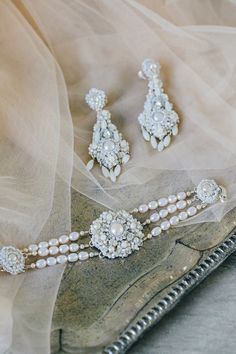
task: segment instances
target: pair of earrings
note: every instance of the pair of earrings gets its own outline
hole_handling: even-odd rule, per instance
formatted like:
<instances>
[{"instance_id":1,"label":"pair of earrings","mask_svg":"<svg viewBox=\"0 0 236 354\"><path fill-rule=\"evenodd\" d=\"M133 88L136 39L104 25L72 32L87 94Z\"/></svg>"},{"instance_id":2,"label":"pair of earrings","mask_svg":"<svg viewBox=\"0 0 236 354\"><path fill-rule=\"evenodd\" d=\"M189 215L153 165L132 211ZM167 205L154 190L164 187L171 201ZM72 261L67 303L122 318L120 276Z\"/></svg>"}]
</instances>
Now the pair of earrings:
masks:
<instances>
[{"instance_id":1,"label":"pair of earrings","mask_svg":"<svg viewBox=\"0 0 236 354\"><path fill-rule=\"evenodd\" d=\"M152 147L160 152L169 145L171 141L171 137L178 134L178 128L179 118L163 89L163 84L160 78L160 65L149 58L142 63L142 70L137 74L140 78L148 80L148 93L145 102L143 112L139 115L138 120L140 124L143 137L146 141L149 141ZM88 170L93 169L95 159L101 167L103 175L108 178L114 183L121 172L121 165L127 163L130 158L129 145L117 128L111 121L111 113L103 108L107 105L107 98L104 92L93 87L87 94L85 99L89 107L97 113L97 120L93 128L93 133L92 142L89 147L89 153L92 158L87 165Z\"/></svg>"}]
</instances>

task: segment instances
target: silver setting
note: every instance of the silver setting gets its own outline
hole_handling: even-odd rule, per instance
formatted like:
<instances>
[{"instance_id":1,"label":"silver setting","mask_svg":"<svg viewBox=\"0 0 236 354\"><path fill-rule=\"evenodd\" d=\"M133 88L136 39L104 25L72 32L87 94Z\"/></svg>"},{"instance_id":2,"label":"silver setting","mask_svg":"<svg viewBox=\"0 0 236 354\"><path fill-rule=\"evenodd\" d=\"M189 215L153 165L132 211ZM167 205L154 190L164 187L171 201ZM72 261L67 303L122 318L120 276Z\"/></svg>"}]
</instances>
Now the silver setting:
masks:
<instances>
[{"instance_id":1,"label":"silver setting","mask_svg":"<svg viewBox=\"0 0 236 354\"><path fill-rule=\"evenodd\" d=\"M21 251L11 246L7 246L0 249L0 266L2 270L11 274L14 275L24 272L25 266L25 259Z\"/></svg>"},{"instance_id":2,"label":"silver setting","mask_svg":"<svg viewBox=\"0 0 236 354\"><path fill-rule=\"evenodd\" d=\"M116 212L111 211L103 212L98 219L95 220L91 225L90 230L91 238L91 242L93 246L100 250L102 256L109 258L126 257L132 253L133 251L138 250L143 245L144 235L142 231L143 227L141 223L129 213L123 210Z\"/></svg>"},{"instance_id":3,"label":"silver setting","mask_svg":"<svg viewBox=\"0 0 236 354\"><path fill-rule=\"evenodd\" d=\"M92 158L87 164L87 169L90 170L94 167L94 159L98 162L101 167L103 175L107 178L110 178L114 183L121 172L121 165L126 163L130 160L129 145L117 128L111 121L111 115L109 111L103 109L107 102L107 98L104 91L93 88L91 88L85 99L90 108L97 112L97 121L94 126L92 142L89 147L89 153Z\"/></svg>"},{"instance_id":4,"label":"silver setting","mask_svg":"<svg viewBox=\"0 0 236 354\"><path fill-rule=\"evenodd\" d=\"M195 267L175 283L171 288L168 294L152 307L150 306L146 313L141 317L129 328L123 331L117 339L116 341L105 347L102 353L105 354L125 354L134 343L146 333L150 328L159 323L161 319L175 307L183 297L191 291L228 258L236 249L236 229L234 229L226 240L217 248L213 251Z\"/></svg>"},{"instance_id":5,"label":"silver setting","mask_svg":"<svg viewBox=\"0 0 236 354\"><path fill-rule=\"evenodd\" d=\"M169 101L168 95L165 94L163 88L163 84L159 76L160 66L159 64L150 59L145 59L142 65L142 71L139 72L139 77L145 79L149 80L148 88L149 88L144 107L144 111L139 115L138 120L141 126L142 133L145 140L150 142L153 148L161 151L170 144L172 136L178 135L178 128L179 118L177 114L173 109L173 105Z\"/></svg>"},{"instance_id":6,"label":"silver setting","mask_svg":"<svg viewBox=\"0 0 236 354\"><path fill-rule=\"evenodd\" d=\"M200 200L204 203L208 204L212 204L219 200L224 201L226 198L226 189L219 185L213 180L206 179L201 181L198 185L196 189L196 194L199 200Z\"/></svg>"}]
</instances>

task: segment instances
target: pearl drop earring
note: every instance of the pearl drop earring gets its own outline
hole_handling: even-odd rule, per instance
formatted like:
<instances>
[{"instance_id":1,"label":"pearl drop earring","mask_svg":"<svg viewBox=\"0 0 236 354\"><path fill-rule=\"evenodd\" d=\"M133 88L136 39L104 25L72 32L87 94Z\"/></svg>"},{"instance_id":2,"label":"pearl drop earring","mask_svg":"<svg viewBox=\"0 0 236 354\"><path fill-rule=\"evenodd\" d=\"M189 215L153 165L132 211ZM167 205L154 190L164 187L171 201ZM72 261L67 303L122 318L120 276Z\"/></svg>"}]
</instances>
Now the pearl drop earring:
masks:
<instances>
[{"instance_id":1,"label":"pearl drop earring","mask_svg":"<svg viewBox=\"0 0 236 354\"><path fill-rule=\"evenodd\" d=\"M107 178L110 178L113 183L121 173L121 165L126 163L130 160L129 145L127 141L123 139L122 135L111 121L111 115L109 111L103 109L107 102L107 98L104 92L93 87L84 98L91 109L97 112L97 121L93 128L93 135L92 142L89 147L89 153L92 158L87 164L87 169L90 170L94 167L94 159L98 162L101 167L103 175Z\"/></svg>"}]
</instances>

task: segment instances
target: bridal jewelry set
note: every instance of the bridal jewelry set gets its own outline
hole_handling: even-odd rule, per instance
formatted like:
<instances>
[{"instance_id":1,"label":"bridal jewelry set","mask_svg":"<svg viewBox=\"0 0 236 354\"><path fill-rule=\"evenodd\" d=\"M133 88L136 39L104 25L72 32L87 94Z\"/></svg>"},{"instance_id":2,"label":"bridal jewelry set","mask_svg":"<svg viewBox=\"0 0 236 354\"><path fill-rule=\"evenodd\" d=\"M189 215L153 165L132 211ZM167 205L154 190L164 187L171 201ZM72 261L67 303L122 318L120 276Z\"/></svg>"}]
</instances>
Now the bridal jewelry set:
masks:
<instances>
[{"instance_id":1,"label":"bridal jewelry set","mask_svg":"<svg viewBox=\"0 0 236 354\"><path fill-rule=\"evenodd\" d=\"M129 212L124 210L114 211L105 211L92 223L87 231L73 232L68 235L61 235L60 237L30 245L22 249L18 249L12 246L4 246L0 248L0 271L15 275L31 269L40 269L58 264L70 263L87 260L94 257L114 259L119 257L123 258L140 249L145 241L156 237L189 218L194 217L198 212L219 201L223 202L226 198L226 192L225 188L217 184L214 180L204 179L192 191L181 191L175 194L150 201ZM171 137L177 135L179 119L162 88L162 82L159 77L160 67L148 58L142 63L142 70L139 74L140 78L149 79L149 89L143 111L138 117L144 139L149 142L154 149L161 151L170 144ZM88 170L92 169L95 158L100 165L104 176L115 182L121 171L121 165L127 163L130 157L129 152L129 145L119 132L116 126L111 123L109 112L103 109L107 101L105 92L92 88L86 96L86 101L91 108L97 112L97 121L94 127L92 142L89 147L89 153L92 158L87 165Z\"/></svg>"},{"instance_id":2,"label":"bridal jewelry set","mask_svg":"<svg viewBox=\"0 0 236 354\"><path fill-rule=\"evenodd\" d=\"M94 124L92 142L89 147L89 153L92 158L87 164L87 169L90 170L94 167L94 159L98 162L101 167L103 175L108 178L114 183L121 172L121 165L127 163L130 158L128 142L122 136L115 125L111 121L111 115L109 111L103 109L107 102L107 98L104 92L93 87L86 96L86 101L90 108L97 112L97 122ZM149 59L145 59L142 65L142 69L139 73L140 78L149 80L148 87L148 94L147 94L143 112L139 115L138 120L140 124L143 138L150 143L153 148L161 151L170 144L172 136L178 135L178 128L179 118L176 112L172 109L173 105L169 101L168 97L162 88L163 84L159 76L160 69L160 65Z\"/></svg>"}]
</instances>

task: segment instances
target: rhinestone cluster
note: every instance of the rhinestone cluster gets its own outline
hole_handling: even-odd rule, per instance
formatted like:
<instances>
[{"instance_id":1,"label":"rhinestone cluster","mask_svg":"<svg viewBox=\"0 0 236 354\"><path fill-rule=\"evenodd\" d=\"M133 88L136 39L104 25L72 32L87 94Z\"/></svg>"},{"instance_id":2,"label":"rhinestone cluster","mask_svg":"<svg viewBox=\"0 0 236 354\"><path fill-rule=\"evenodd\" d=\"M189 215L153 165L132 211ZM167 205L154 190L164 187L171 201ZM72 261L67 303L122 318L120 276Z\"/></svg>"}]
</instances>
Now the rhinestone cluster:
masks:
<instances>
[{"instance_id":1,"label":"rhinestone cluster","mask_svg":"<svg viewBox=\"0 0 236 354\"><path fill-rule=\"evenodd\" d=\"M114 183L121 172L121 165L126 163L130 160L129 149L129 145L127 141L123 139L122 135L114 124L112 124L110 112L102 109L106 101L104 92L100 90L95 89L91 89L86 97L87 102L91 108L96 107L96 111L99 107L97 114L97 121L93 129L93 135L92 142L89 147L89 153L92 158L87 165L87 169L92 170L94 163L95 158L100 165L104 176L111 179ZM96 100L96 94L98 97Z\"/></svg>"},{"instance_id":2,"label":"rhinestone cluster","mask_svg":"<svg viewBox=\"0 0 236 354\"><path fill-rule=\"evenodd\" d=\"M196 189L196 192L198 199L207 204L211 204L217 201L218 199L223 198L225 197L223 193L223 189L213 180L212 180L204 179L206 180L202 180L198 185Z\"/></svg>"},{"instance_id":3,"label":"rhinestone cluster","mask_svg":"<svg viewBox=\"0 0 236 354\"><path fill-rule=\"evenodd\" d=\"M149 79L149 89L144 106L144 111L140 114L138 118L142 131L144 139L150 142L153 148L161 151L170 144L172 134L174 136L178 134L178 128L179 118L177 114L173 109L173 105L169 101L168 96L164 93L162 81L158 77L160 66L150 59L146 59L142 65L141 77Z\"/></svg>"},{"instance_id":4,"label":"rhinestone cluster","mask_svg":"<svg viewBox=\"0 0 236 354\"><path fill-rule=\"evenodd\" d=\"M122 209L121 211L115 212L111 211L103 212L98 219L97 219L92 223L90 228L91 240L93 246L100 250L102 255L109 258L126 257L134 251L139 249L140 246L142 246L144 237L142 224L130 214Z\"/></svg>"},{"instance_id":5,"label":"rhinestone cluster","mask_svg":"<svg viewBox=\"0 0 236 354\"><path fill-rule=\"evenodd\" d=\"M5 271L14 275L24 272L25 264L25 260L23 255L20 250L16 249L17 248L10 246L5 247L1 248L0 253L0 267Z\"/></svg>"}]
</instances>

